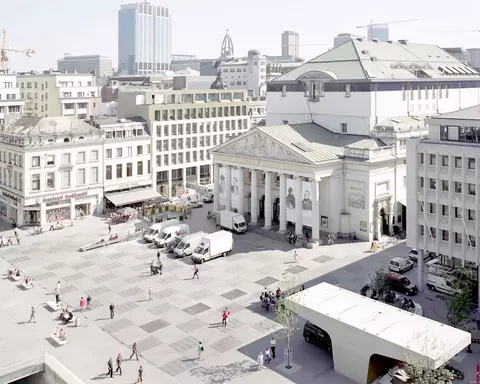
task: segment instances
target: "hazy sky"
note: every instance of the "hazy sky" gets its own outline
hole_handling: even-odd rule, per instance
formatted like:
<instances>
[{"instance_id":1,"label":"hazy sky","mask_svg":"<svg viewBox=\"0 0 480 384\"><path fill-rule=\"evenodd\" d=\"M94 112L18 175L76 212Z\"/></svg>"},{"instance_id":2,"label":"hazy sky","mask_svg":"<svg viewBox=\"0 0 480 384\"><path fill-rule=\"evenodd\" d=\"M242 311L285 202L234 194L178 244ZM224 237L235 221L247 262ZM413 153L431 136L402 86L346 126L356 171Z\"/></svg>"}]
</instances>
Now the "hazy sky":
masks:
<instances>
[{"instance_id":1,"label":"hazy sky","mask_svg":"<svg viewBox=\"0 0 480 384\"><path fill-rule=\"evenodd\" d=\"M172 15L172 53L194 54L204 58L217 58L220 54L220 49L225 30L229 29L234 44L236 56L246 56L249 49L256 48L269 55L279 55L281 50L281 33L285 30L292 30L300 33L301 55L308 60L333 46L333 37L342 32L350 32L366 36L366 30L356 29L356 25L368 24L370 19L380 22L418 18L418 21L402 24L395 24L390 27L390 37L394 40L407 38L412 42L432 43L442 46L480 47L480 32L467 32L479 28L480 0L466 0L459 3L445 0L407 0L397 1L375 0L347 0L323 2L312 0L246 0L221 2L212 0L151 0L152 3L169 7ZM21 49L32 48L38 52L32 59L16 53L10 54L10 69L16 70L56 68L56 59L62 57L64 53L79 54L100 54L112 57L116 67L117 59L117 14L120 4L129 2L120 0L1 0L0 27L7 30L9 47Z\"/></svg>"}]
</instances>

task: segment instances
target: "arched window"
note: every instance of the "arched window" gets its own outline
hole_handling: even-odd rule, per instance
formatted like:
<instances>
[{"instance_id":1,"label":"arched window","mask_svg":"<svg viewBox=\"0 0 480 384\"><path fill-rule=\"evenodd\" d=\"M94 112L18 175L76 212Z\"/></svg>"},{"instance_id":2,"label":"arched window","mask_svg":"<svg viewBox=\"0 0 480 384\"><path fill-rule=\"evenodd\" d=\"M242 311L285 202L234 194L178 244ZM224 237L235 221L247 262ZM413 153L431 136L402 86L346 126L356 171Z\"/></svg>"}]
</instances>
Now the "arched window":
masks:
<instances>
[{"instance_id":1,"label":"arched window","mask_svg":"<svg viewBox=\"0 0 480 384\"><path fill-rule=\"evenodd\" d=\"M52 139L48 139L48 143L51 144L55 141Z\"/></svg>"},{"instance_id":2,"label":"arched window","mask_svg":"<svg viewBox=\"0 0 480 384\"><path fill-rule=\"evenodd\" d=\"M69 138L65 138L64 141L66 143L70 142L70 139Z\"/></svg>"},{"instance_id":3,"label":"arched window","mask_svg":"<svg viewBox=\"0 0 480 384\"><path fill-rule=\"evenodd\" d=\"M85 137L81 136L80 135L79 140L84 140L84 138Z\"/></svg>"}]
</instances>

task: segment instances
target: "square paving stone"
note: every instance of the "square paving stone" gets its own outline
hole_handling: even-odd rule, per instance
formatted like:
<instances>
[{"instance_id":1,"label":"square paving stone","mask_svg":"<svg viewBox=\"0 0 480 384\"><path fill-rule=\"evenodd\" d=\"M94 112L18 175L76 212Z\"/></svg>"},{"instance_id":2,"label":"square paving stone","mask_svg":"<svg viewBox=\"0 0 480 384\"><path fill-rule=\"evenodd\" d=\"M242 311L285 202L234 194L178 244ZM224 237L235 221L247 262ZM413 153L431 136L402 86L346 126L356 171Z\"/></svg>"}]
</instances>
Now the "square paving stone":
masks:
<instances>
[{"instance_id":1,"label":"square paving stone","mask_svg":"<svg viewBox=\"0 0 480 384\"><path fill-rule=\"evenodd\" d=\"M248 283L248 280L242 277L238 276L233 276L235 277L230 277L223 281L224 284L230 287L235 287L243 284Z\"/></svg>"},{"instance_id":2,"label":"square paving stone","mask_svg":"<svg viewBox=\"0 0 480 384\"><path fill-rule=\"evenodd\" d=\"M143 280L146 277L140 276L135 276L133 277L132 277L124 279L125 281L126 282L130 284L134 284L139 282Z\"/></svg>"},{"instance_id":3,"label":"square paving stone","mask_svg":"<svg viewBox=\"0 0 480 384\"><path fill-rule=\"evenodd\" d=\"M101 328L106 332L110 334L134 325L134 323L127 319L123 318L123 319L118 320L111 323Z\"/></svg>"},{"instance_id":4,"label":"square paving stone","mask_svg":"<svg viewBox=\"0 0 480 384\"><path fill-rule=\"evenodd\" d=\"M298 274L306 270L308 270L308 268L298 265L291 267L286 270L290 273L297 274Z\"/></svg>"},{"instance_id":5,"label":"square paving stone","mask_svg":"<svg viewBox=\"0 0 480 384\"><path fill-rule=\"evenodd\" d=\"M162 366L159 368L168 374L173 377L194 367L198 364L197 363L194 359L183 357L175 360Z\"/></svg>"},{"instance_id":6,"label":"square paving stone","mask_svg":"<svg viewBox=\"0 0 480 384\"><path fill-rule=\"evenodd\" d=\"M163 272L171 272L182 268L183 267L179 264L170 264L165 266L164 266L163 270L165 271Z\"/></svg>"},{"instance_id":7,"label":"square paving stone","mask_svg":"<svg viewBox=\"0 0 480 384\"><path fill-rule=\"evenodd\" d=\"M110 288L104 286L100 286L86 291L91 297L94 297L107 292L110 292Z\"/></svg>"},{"instance_id":8,"label":"square paving stone","mask_svg":"<svg viewBox=\"0 0 480 384\"><path fill-rule=\"evenodd\" d=\"M155 258L151 255L153 254L146 253L142 253L142 254L135 256L135 259L144 261L143 260L151 259Z\"/></svg>"},{"instance_id":9,"label":"square paving stone","mask_svg":"<svg viewBox=\"0 0 480 384\"><path fill-rule=\"evenodd\" d=\"M199 319L193 319L189 321L179 325L176 327L183 331L187 333L189 333L195 330L197 330L207 325Z\"/></svg>"},{"instance_id":10,"label":"square paving stone","mask_svg":"<svg viewBox=\"0 0 480 384\"><path fill-rule=\"evenodd\" d=\"M235 289L220 295L230 300L234 300L247 294L247 293L238 289Z\"/></svg>"},{"instance_id":11,"label":"square paving stone","mask_svg":"<svg viewBox=\"0 0 480 384\"><path fill-rule=\"evenodd\" d=\"M193 316L199 314L208 310L212 308L207 305L202 303L198 303L194 305L183 309L183 311Z\"/></svg>"},{"instance_id":12,"label":"square paving stone","mask_svg":"<svg viewBox=\"0 0 480 384\"><path fill-rule=\"evenodd\" d=\"M85 261L80 263L72 265L71 267L75 270L79 270L93 266L94 264L89 261Z\"/></svg>"},{"instance_id":13,"label":"square paving stone","mask_svg":"<svg viewBox=\"0 0 480 384\"><path fill-rule=\"evenodd\" d=\"M161 319L157 319L155 320L147 323L140 326L140 328L149 333L152 333L157 331L168 326L170 324L169 323Z\"/></svg>"},{"instance_id":14,"label":"square paving stone","mask_svg":"<svg viewBox=\"0 0 480 384\"><path fill-rule=\"evenodd\" d=\"M118 278L117 277L116 275L112 273L109 273L104 275L92 278L92 280L96 282L97 283L99 283L107 281L114 279Z\"/></svg>"},{"instance_id":15,"label":"square paving stone","mask_svg":"<svg viewBox=\"0 0 480 384\"><path fill-rule=\"evenodd\" d=\"M142 353L143 352L147 350L151 349L162 344L162 342L153 336L151 336L147 338L138 342L137 341L138 352Z\"/></svg>"},{"instance_id":16,"label":"square paving stone","mask_svg":"<svg viewBox=\"0 0 480 384\"><path fill-rule=\"evenodd\" d=\"M115 313L122 314L126 313L139 307L138 306L136 303L132 302L128 302L117 306L115 306Z\"/></svg>"},{"instance_id":17,"label":"square paving stone","mask_svg":"<svg viewBox=\"0 0 480 384\"><path fill-rule=\"evenodd\" d=\"M211 344L211 348L212 348L221 353L227 352L229 350L236 347L241 344L241 341L240 341L235 338L231 336L228 336L224 338L215 342L215 343Z\"/></svg>"},{"instance_id":18,"label":"square paving stone","mask_svg":"<svg viewBox=\"0 0 480 384\"><path fill-rule=\"evenodd\" d=\"M73 292L77 290L78 290L75 286L71 285L66 285L68 286L62 286L60 290L61 295Z\"/></svg>"},{"instance_id":19,"label":"square paving stone","mask_svg":"<svg viewBox=\"0 0 480 384\"><path fill-rule=\"evenodd\" d=\"M152 295L160 299L168 298L174 295L178 294L179 293L175 290L171 288L168 288L168 289L158 292L157 292Z\"/></svg>"},{"instance_id":20,"label":"square paving stone","mask_svg":"<svg viewBox=\"0 0 480 384\"><path fill-rule=\"evenodd\" d=\"M164 303L149 309L147 310L154 315L158 316L163 314L171 310L176 308L175 306L169 303Z\"/></svg>"},{"instance_id":21,"label":"square paving stone","mask_svg":"<svg viewBox=\"0 0 480 384\"><path fill-rule=\"evenodd\" d=\"M273 330L271 329L274 329L275 324L273 321L267 320L263 320L251 326L253 328L261 332L269 332Z\"/></svg>"},{"instance_id":22,"label":"square paving stone","mask_svg":"<svg viewBox=\"0 0 480 384\"><path fill-rule=\"evenodd\" d=\"M206 298L214 294L210 291L205 289L203 289L190 294L189 296L194 299L199 300Z\"/></svg>"},{"instance_id":23,"label":"square paving stone","mask_svg":"<svg viewBox=\"0 0 480 384\"><path fill-rule=\"evenodd\" d=\"M68 282L73 281L74 281L87 277L84 273L80 272L75 274L74 274L63 277L62 279Z\"/></svg>"},{"instance_id":24,"label":"square paving stone","mask_svg":"<svg viewBox=\"0 0 480 384\"><path fill-rule=\"evenodd\" d=\"M199 341L192 337L190 336L174 343L170 344L169 347L176 351L180 353L190 350L197 347Z\"/></svg>"},{"instance_id":25,"label":"square paving stone","mask_svg":"<svg viewBox=\"0 0 480 384\"><path fill-rule=\"evenodd\" d=\"M321 255L313 259L315 261L321 263L325 263L334 259L335 258L325 255Z\"/></svg>"},{"instance_id":26,"label":"square paving stone","mask_svg":"<svg viewBox=\"0 0 480 384\"><path fill-rule=\"evenodd\" d=\"M53 272L49 272L41 274L34 276L33 275L33 280L39 281L48 279L53 278L56 276Z\"/></svg>"},{"instance_id":27,"label":"square paving stone","mask_svg":"<svg viewBox=\"0 0 480 384\"><path fill-rule=\"evenodd\" d=\"M56 262L58 263L53 263L45 266L45 269L49 270L49 271L61 268L67 266L64 262Z\"/></svg>"},{"instance_id":28,"label":"square paving stone","mask_svg":"<svg viewBox=\"0 0 480 384\"><path fill-rule=\"evenodd\" d=\"M258 284L261 286L265 287L275 283L279 281L279 280L269 276L262 279L256 281L254 282Z\"/></svg>"},{"instance_id":29,"label":"square paving stone","mask_svg":"<svg viewBox=\"0 0 480 384\"><path fill-rule=\"evenodd\" d=\"M16 264L22 262L27 261L31 259L29 256L19 256L21 257L17 257L10 260L10 261L12 264Z\"/></svg>"},{"instance_id":30,"label":"square paving stone","mask_svg":"<svg viewBox=\"0 0 480 384\"><path fill-rule=\"evenodd\" d=\"M118 262L114 262L112 263L106 264L101 267L103 269L107 271L109 271L113 269L123 267L124 265L122 263Z\"/></svg>"},{"instance_id":31,"label":"square paving stone","mask_svg":"<svg viewBox=\"0 0 480 384\"><path fill-rule=\"evenodd\" d=\"M118 293L120 294L119 295L123 297L128 297L143 293L144 291L141 289L137 287L133 287L131 288Z\"/></svg>"},{"instance_id":32,"label":"square paving stone","mask_svg":"<svg viewBox=\"0 0 480 384\"><path fill-rule=\"evenodd\" d=\"M127 256L128 255L122 252L118 252L105 256L111 260L116 260Z\"/></svg>"},{"instance_id":33,"label":"square paving stone","mask_svg":"<svg viewBox=\"0 0 480 384\"><path fill-rule=\"evenodd\" d=\"M94 252L93 252L86 255L82 255L81 258L87 261L100 259L102 256Z\"/></svg>"},{"instance_id":34,"label":"square paving stone","mask_svg":"<svg viewBox=\"0 0 480 384\"><path fill-rule=\"evenodd\" d=\"M231 331L239 328L243 326L245 324L244 323L234 318L230 318L229 317L228 322L226 327L217 327L216 329L224 333L227 333Z\"/></svg>"},{"instance_id":35,"label":"square paving stone","mask_svg":"<svg viewBox=\"0 0 480 384\"><path fill-rule=\"evenodd\" d=\"M173 275L169 275L165 276L166 275L161 275L159 279L156 281L163 285L172 284L170 283L178 282L179 278L178 277Z\"/></svg>"},{"instance_id":36,"label":"square paving stone","mask_svg":"<svg viewBox=\"0 0 480 384\"><path fill-rule=\"evenodd\" d=\"M149 266L144 263L138 265L130 267L130 269L136 272L149 271Z\"/></svg>"}]
</instances>

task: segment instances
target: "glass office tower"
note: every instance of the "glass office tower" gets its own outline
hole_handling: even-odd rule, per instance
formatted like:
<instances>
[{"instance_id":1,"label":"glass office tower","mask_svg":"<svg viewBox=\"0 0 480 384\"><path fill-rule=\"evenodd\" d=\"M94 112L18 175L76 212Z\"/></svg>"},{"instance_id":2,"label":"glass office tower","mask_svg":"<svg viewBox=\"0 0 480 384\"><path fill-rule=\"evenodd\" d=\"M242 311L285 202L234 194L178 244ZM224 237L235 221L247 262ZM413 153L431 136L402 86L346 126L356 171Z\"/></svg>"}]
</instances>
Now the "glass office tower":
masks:
<instances>
[{"instance_id":1,"label":"glass office tower","mask_svg":"<svg viewBox=\"0 0 480 384\"><path fill-rule=\"evenodd\" d=\"M168 8L153 5L147 2L139 2L130 4L122 5L118 13L118 69L121 74L136 74L147 75L169 69L171 58L171 32L170 13Z\"/></svg>"}]
</instances>

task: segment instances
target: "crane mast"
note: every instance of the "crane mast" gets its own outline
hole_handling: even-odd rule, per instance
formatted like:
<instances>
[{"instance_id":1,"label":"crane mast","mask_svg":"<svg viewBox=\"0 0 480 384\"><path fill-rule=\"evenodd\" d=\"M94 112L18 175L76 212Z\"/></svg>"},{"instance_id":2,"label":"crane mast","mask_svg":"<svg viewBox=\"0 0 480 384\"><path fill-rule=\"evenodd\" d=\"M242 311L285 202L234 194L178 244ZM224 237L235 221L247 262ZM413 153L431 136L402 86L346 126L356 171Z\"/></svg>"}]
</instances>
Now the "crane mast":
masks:
<instances>
[{"instance_id":1,"label":"crane mast","mask_svg":"<svg viewBox=\"0 0 480 384\"><path fill-rule=\"evenodd\" d=\"M6 72L8 72L9 68L9 63L8 52L13 52L22 53L29 57L31 57L31 55L36 53L36 51L32 49L27 49L23 50L11 48L8 47L7 42L7 35L6 30L3 30L3 34L1 47L0 52L0 67L1 71Z\"/></svg>"}]
</instances>

